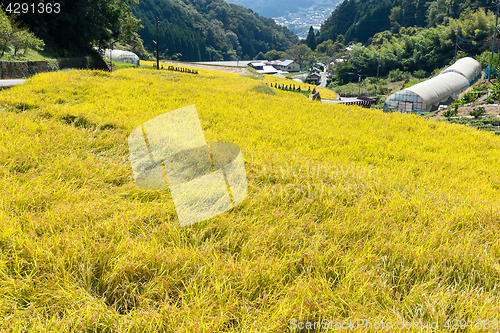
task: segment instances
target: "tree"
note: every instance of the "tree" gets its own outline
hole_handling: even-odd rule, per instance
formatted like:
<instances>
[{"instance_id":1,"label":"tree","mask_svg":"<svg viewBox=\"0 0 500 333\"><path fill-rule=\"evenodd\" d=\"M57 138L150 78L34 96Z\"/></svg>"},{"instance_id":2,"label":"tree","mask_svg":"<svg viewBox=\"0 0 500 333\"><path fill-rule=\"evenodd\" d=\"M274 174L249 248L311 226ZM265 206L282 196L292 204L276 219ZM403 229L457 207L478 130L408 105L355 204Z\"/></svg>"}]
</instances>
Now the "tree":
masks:
<instances>
[{"instance_id":1,"label":"tree","mask_svg":"<svg viewBox=\"0 0 500 333\"><path fill-rule=\"evenodd\" d=\"M265 55L261 52L260 52L256 55L255 60L265 60Z\"/></svg>"},{"instance_id":2,"label":"tree","mask_svg":"<svg viewBox=\"0 0 500 333\"><path fill-rule=\"evenodd\" d=\"M22 27L20 23L14 21L14 18L9 18L6 13L0 10L0 42L2 47L2 51L0 58L4 56L7 47L13 47L14 51L14 55L17 55L18 51L24 49L24 53L26 53L27 49L43 49L44 45L43 40L38 39L35 35L26 28Z\"/></svg>"},{"instance_id":3,"label":"tree","mask_svg":"<svg viewBox=\"0 0 500 333\"><path fill-rule=\"evenodd\" d=\"M12 27L9 19L6 14L3 10L0 10L0 41L2 49L2 54L1 52L0 58L3 57L7 47L10 42L12 34Z\"/></svg>"},{"instance_id":4,"label":"tree","mask_svg":"<svg viewBox=\"0 0 500 333\"><path fill-rule=\"evenodd\" d=\"M24 50L24 55L28 49L38 49L36 50L42 49L45 45L43 41L39 39L31 32L27 28L23 28L20 24L13 21L11 21L12 32L10 40L10 43L14 49L14 56L16 56L18 51Z\"/></svg>"},{"instance_id":5,"label":"tree","mask_svg":"<svg viewBox=\"0 0 500 333\"><path fill-rule=\"evenodd\" d=\"M314 31L313 27L311 26L309 30L308 35L306 39L306 44L311 50L315 50L317 45L315 32Z\"/></svg>"},{"instance_id":6,"label":"tree","mask_svg":"<svg viewBox=\"0 0 500 333\"><path fill-rule=\"evenodd\" d=\"M307 45L301 44L297 45L293 45L295 46L291 49L287 50L287 54L297 62L301 67L304 63L304 61L310 58L312 54L312 51Z\"/></svg>"},{"instance_id":7,"label":"tree","mask_svg":"<svg viewBox=\"0 0 500 333\"><path fill-rule=\"evenodd\" d=\"M265 59L269 60L270 61L274 60L278 60L284 57L285 56L285 52L282 51L272 50L270 51L269 51L264 55Z\"/></svg>"},{"instance_id":8,"label":"tree","mask_svg":"<svg viewBox=\"0 0 500 333\"><path fill-rule=\"evenodd\" d=\"M400 6L395 6L397 7L393 7L390 12L389 18L391 25L392 29L391 29L393 33L398 33L401 26L400 23L401 18L402 20L402 11Z\"/></svg>"},{"instance_id":9,"label":"tree","mask_svg":"<svg viewBox=\"0 0 500 333\"><path fill-rule=\"evenodd\" d=\"M14 48L14 56L16 55L19 50L27 45L28 35L27 31L21 30L16 30L12 35L11 39L11 43Z\"/></svg>"},{"instance_id":10,"label":"tree","mask_svg":"<svg viewBox=\"0 0 500 333\"><path fill-rule=\"evenodd\" d=\"M323 53L329 56L332 56L334 52L335 49L333 41L329 39L330 40L325 41L318 45L317 46L315 50L316 52Z\"/></svg>"}]
</instances>

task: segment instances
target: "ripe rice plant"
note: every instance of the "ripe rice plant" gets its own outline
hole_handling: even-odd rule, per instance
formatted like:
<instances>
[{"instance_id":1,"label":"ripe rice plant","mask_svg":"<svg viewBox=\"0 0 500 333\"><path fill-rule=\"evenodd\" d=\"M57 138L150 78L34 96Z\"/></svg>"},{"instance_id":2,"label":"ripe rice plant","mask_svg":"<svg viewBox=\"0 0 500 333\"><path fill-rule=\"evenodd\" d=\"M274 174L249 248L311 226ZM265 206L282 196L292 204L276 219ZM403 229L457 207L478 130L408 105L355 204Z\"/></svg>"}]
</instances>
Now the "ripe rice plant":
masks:
<instances>
[{"instance_id":1,"label":"ripe rice plant","mask_svg":"<svg viewBox=\"0 0 500 333\"><path fill-rule=\"evenodd\" d=\"M25 84L0 92L0 329L4 331L279 332L293 330L294 322L345 322L368 319L372 322L438 322L442 330L448 319L498 319L500 263L500 137L465 126L436 122L416 116L314 102L292 92L262 89L263 82L232 74L199 69L199 75L141 69L124 69L113 73L75 70L35 75ZM248 197L236 208L204 222L180 229L169 191L144 190L135 185L128 159L127 137L135 127L163 113L195 103L207 142L232 142L240 147L245 160L249 189Z\"/></svg>"}]
</instances>

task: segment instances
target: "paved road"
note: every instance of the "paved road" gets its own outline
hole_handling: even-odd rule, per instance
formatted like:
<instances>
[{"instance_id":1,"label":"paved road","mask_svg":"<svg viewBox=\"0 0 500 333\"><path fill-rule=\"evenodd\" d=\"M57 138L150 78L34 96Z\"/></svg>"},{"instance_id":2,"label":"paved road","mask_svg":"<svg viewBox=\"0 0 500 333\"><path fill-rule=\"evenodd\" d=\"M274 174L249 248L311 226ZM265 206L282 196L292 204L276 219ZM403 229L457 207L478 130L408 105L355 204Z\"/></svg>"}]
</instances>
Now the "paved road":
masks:
<instances>
[{"instance_id":1,"label":"paved road","mask_svg":"<svg viewBox=\"0 0 500 333\"><path fill-rule=\"evenodd\" d=\"M328 75L327 72L322 72L320 73L321 77L320 87L325 88L326 88Z\"/></svg>"},{"instance_id":2,"label":"paved road","mask_svg":"<svg viewBox=\"0 0 500 333\"><path fill-rule=\"evenodd\" d=\"M225 61L199 62L195 62L195 64L214 65L224 66L235 67L247 66L250 61L242 60L240 61ZM254 61L256 60L251 60Z\"/></svg>"},{"instance_id":3,"label":"paved road","mask_svg":"<svg viewBox=\"0 0 500 333\"><path fill-rule=\"evenodd\" d=\"M362 100L355 98L342 97L341 100L334 100L322 99L322 102L329 103L339 104L351 102L361 102Z\"/></svg>"},{"instance_id":4,"label":"paved road","mask_svg":"<svg viewBox=\"0 0 500 333\"><path fill-rule=\"evenodd\" d=\"M22 79L8 79L4 80L0 80L0 88L3 88L10 87L24 83L24 82L28 80Z\"/></svg>"}]
</instances>

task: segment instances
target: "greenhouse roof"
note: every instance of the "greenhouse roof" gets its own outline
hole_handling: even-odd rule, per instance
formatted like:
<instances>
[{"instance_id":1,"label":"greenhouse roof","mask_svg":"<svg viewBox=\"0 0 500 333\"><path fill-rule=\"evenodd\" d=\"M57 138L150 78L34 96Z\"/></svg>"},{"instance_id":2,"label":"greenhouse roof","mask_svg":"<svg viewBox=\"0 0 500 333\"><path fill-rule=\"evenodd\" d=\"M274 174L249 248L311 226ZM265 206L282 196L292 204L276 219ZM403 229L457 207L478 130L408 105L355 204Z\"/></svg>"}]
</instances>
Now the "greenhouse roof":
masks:
<instances>
[{"instance_id":1,"label":"greenhouse roof","mask_svg":"<svg viewBox=\"0 0 500 333\"><path fill-rule=\"evenodd\" d=\"M413 92L421 97L427 105L437 103L456 93L461 91L469 86L469 82L463 75L453 72L447 72L423 82L417 84L404 90Z\"/></svg>"},{"instance_id":2,"label":"greenhouse roof","mask_svg":"<svg viewBox=\"0 0 500 333\"><path fill-rule=\"evenodd\" d=\"M109 59L112 57L114 59L110 59L114 61L119 61L122 59L132 59L137 61L140 59L139 58L135 53L127 51L119 50L113 50L108 49L104 50L104 56Z\"/></svg>"},{"instance_id":3,"label":"greenhouse roof","mask_svg":"<svg viewBox=\"0 0 500 333\"><path fill-rule=\"evenodd\" d=\"M451 66L449 67L440 74L442 74L450 72L454 72L459 73L463 75L471 82L476 79L476 77L480 74L481 70L481 66L480 66L479 62L474 59L469 57L465 57L458 60Z\"/></svg>"}]
</instances>

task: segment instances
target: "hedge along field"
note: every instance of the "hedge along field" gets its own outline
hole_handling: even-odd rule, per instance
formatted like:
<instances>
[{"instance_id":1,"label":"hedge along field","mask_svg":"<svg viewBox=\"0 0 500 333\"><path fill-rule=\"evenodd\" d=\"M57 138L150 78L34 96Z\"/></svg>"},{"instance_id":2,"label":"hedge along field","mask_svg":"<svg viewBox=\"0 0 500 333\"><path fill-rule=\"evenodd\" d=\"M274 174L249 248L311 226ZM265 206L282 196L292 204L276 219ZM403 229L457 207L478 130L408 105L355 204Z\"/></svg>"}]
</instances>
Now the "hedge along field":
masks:
<instances>
[{"instance_id":1,"label":"hedge along field","mask_svg":"<svg viewBox=\"0 0 500 333\"><path fill-rule=\"evenodd\" d=\"M260 81L228 73L199 70L199 75L142 69L126 69L110 73L95 71L69 71L39 74L23 85L0 92L0 326L6 331L202 331L281 332L294 329L293 320L343 322L365 319L374 322L436 322L443 328L447 319L497 319L500 308L499 289L500 137L470 128L400 114L314 102L301 95L267 87ZM241 148L246 163L249 195L237 208L191 227L179 228L170 193L140 189L134 183L128 159L127 135L135 128L152 117L195 103L208 142L233 142Z\"/></svg>"}]
</instances>

